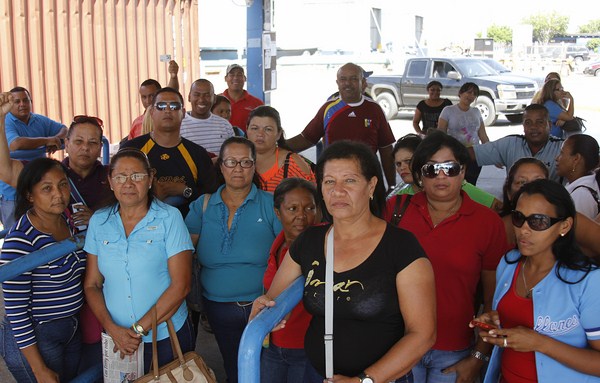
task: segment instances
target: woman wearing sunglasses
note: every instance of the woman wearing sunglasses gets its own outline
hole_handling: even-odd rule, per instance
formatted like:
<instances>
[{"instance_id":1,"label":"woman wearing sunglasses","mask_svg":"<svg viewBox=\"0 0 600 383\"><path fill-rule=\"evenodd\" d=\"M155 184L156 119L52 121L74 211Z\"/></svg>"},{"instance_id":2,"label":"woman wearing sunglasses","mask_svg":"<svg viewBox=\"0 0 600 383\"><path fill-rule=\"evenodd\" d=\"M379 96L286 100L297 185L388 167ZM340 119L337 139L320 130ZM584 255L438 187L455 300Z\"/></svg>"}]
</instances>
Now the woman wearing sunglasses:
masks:
<instances>
[{"instance_id":1,"label":"woman wearing sunglasses","mask_svg":"<svg viewBox=\"0 0 600 383\"><path fill-rule=\"evenodd\" d=\"M248 320L253 300L263 293L263 278L267 265L271 245L282 229L281 224L275 213L272 194L259 189L260 178L256 172L256 152L254 144L246 138L233 136L224 141L217 160L218 176L221 185L213 195L205 194L191 204L190 209L185 221L192 238L201 267L200 280L203 290L203 306L223 358L228 383L238 382L237 362L240 339Z\"/></svg>"},{"instance_id":2,"label":"woman wearing sunglasses","mask_svg":"<svg viewBox=\"0 0 600 383\"><path fill-rule=\"evenodd\" d=\"M505 229L497 213L473 201L461 188L465 172L465 165L469 158L467 150L458 140L442 132L434 131L423 140L413 155L411 168L414 180L424 189L407 200L408 196L396 196L388 200L386 218L391 221L397 198L401 198L400 204L403 214L397 226L413 232L431 261L435 273L437 317L437 341L412 371L417 382L473 381L479 374L484 362L488 357L490 348L480 340L473 345L474 334L468 325L475 312L476 290L480 280L483 288L483 306L490 310L495 283L495 268L507 249Z\"/></svg>"},{"instance_id":3,"label":"woman wearing sunglasses","mask_svg":"<svg viewBox=\"0 0 600 383\"><path fill-rule=\"evenodd\" d=\"M516 208L511 214L518 247L504 256L497 270L497 285L493 301L493 311L488 312L475 319L496 327L488 331L483 330L478 334L485 342L495 346L484 382L600 382L600 301L597 296L600 286L600 272L595 261L583 255L575 243L574 222L576 211L568 192L560 184L547 180L536 180L523 186L516 195Z\"/></svg>"},{"instance_id":4,"label":"woman wearing sunglasses","mask_svg":"<svg viewBox=\"0 0 600 383\"><path fill-rule=\"evenodd\" d=\"M152 308L156 307L158 351L158 363L160 367L174 359L166 321L171 318L183 353L194 349L193 330L188 314L185 298L190 289L192 244L186 226L178 210L158 200L152 193L153 170L145 153L133 148L124 148L112 157L109 169L109 182L114 194L114 202L104 209L96 211L90 221L84 248L89 253L84 285L87 302L104 329L112 338L120 355L131 355L137 350L140 342L144 342L144 371L149 372L152 356Z\"/></svg>"}]
</instances>

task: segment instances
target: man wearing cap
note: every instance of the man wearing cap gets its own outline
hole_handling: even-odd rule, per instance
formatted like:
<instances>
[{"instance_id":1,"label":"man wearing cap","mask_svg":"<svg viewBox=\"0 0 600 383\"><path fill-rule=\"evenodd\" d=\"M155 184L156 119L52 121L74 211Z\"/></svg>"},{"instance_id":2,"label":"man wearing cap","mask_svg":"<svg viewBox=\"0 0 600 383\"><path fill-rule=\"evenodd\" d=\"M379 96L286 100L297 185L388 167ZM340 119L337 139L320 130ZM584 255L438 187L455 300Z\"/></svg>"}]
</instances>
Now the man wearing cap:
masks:
<instances>
[{"instance_id":1,"label":"man wearing cap","mask_svg":"<svg viewBox=\"0 0 600 383\"><path fill-rule=\"evenodd\" d=\"M52 153L60 149L62 145L61 141L66 136L67 128L62 123L54 121L45 116L37 114L31 112L32 108L31 96L28 90L22 87L16 87L10 90L12 97L10 112L2 117L5 124L5 135L10 151L10 157L19 160L31 160L45 156L47 152ZM16 195L16 190L6 183L0 181L0 220L5 228L9 228L15 221L14 214Z\"/></svg>"},{"instance_id":2,"label":"man wearing cap","mask_svg":"<svg viewBox=\"0 0 600 383\"><path fill-rule=\"evenodd\" d=\"M322 106L314 117L300 134L286 141L287 145L293 150L299 152L314 146L323 137L325 147L336 141L346 139L365 143L375 152L379 151L382 165L386 180L390 188L395 185L395 173L392 152L392 146L395 142L395 138L380 106L369 98L363 96L364 73L361 67L352 63L347 63L338 70L336 81L340 95L339 99L329 100Z\"/></svg>"},{"instance_id":3,"label":"man wearing cap","mask_svg":"<svg viewBox=\"0 0 600 383\"><path fill-rule=\"evenodd\" d=\"M243 89L246 81L246 78L243 67L237 64L232 64L227 67L225 79L228 88L221 94L231 101L231 116L230 121L231 125L240 128L246 133L246 129L247 119L251 111L258 106L263 105L263 101L253 96Z\"/></svg>"}]
</instances>

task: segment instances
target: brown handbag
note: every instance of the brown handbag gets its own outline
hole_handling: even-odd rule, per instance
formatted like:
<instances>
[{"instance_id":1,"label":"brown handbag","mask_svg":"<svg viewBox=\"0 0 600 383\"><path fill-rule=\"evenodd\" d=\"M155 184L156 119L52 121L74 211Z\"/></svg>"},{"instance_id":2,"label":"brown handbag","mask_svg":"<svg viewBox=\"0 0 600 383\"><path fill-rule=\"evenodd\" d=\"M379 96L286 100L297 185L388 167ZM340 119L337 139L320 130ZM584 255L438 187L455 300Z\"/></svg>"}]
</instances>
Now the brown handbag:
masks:
<instances>
[{"instance_id":1,"label":"brown handbag","mask_svg":"<svg viewBox=\"0 0 600 383\"><path fill-rule=\"evenodd\" d=\"M200 355L193 351L183 354L171 319L167 319L167 325L175 359L171 362L159 368L158 366L157 343L156 335L157 331L157 316L155 306L152 309L152 350L153 354L151 371L138 379L134 383L147 383L151 382L168 383L217 383L214 372L205 363Z\"/></svg>"}]
</instances>

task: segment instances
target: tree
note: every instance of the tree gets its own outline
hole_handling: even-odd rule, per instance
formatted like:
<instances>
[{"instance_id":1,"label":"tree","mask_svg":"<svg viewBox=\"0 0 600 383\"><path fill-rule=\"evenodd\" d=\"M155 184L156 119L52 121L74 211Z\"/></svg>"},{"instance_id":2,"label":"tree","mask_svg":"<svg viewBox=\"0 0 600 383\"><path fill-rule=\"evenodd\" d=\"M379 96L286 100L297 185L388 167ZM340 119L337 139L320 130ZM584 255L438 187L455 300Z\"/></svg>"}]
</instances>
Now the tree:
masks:
<instances>
[{"instance_id":1,"label":"tree","mask_svg":"<svg viewBox=\"0 0 600 383\"><path fill-rule=\"evenodd\" d=\"M597 50L600 46L600 38L593 38L595 39L591 39L587 42L586 47L592 51L596 52Z\"/></svg>"},{"instance_id":2,"label":"tree","mask_svg":"<svg viewBox=\"0 0 600 383\"><path fill-rule=\"evenodd\" d=\"M497 43L502 43L507 45L512 43L512 33L513 35L512 29L508 26L501 26L494 24L487 29L487 36L492 39Z\"/></svg>"},{"instance_id":3,"label":"tree","mask_svg":"<svg viewBox=\"0 0 600 383\"><path fill-rule=\"evenodd\" d=\"M554 11L549 14L539 14L531 16L528 18L523 19L523 23L532 25L533 29L533 39L543 44L547 44L552 37L559 35L565 34L569 23L569 17L561 15Z\"/></svg>"},{"instance_id":4,"label":"tree","mask_svg":"<svg viewBox=\"0 0 600 383\"><path fill-rule=\"evenodd\" d=\"M586 24L579 27L579 32L582 33L600 33L600 19L595 19L597 20L592 20Z\"/></svg>"}]
</instances>

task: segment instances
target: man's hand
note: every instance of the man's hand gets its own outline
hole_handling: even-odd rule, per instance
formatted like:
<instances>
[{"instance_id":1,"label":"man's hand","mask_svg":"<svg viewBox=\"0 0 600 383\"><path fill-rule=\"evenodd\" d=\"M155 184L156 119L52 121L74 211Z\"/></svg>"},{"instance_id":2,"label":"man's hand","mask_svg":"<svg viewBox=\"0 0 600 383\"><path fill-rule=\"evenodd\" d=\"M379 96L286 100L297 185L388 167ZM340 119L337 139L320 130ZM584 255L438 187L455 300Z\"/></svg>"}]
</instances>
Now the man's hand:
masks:
<instances>
[{"instance_id":1,"label":"man's hand","mask_svg":"<svg viewBox=\"0 0 600 383\"><path fill-rule=\"evenodd\" d=\"M46 151L50 154L52 154L57 151L61 149L62 143L60 138L56 136L52 136L54 137L48 137L46 143Z\"/></svg>"},{"instance_id":2,"label":"man's hand","mask_svg":"<svg viewBox=\"0 0 600 383\"><path fill-rule=\"evenodd\" d=\"M168 65L168 73L169 73L171 77L176 77L178 73L179 67L176 61L175 60L171 60Z\"/></svg>"},{"instance_id":3,"label":"man's hand","mask_svg":"<svg viewBox=\"0 0 600 383\"><path fill-rule=\"evenodd\" d=\"M183 196L183 192L186 187L185 183L169 181L155 181L153 185L154 193L156 197L160 200L164 200L166 198L170 196Z\"/></svg>"},{"instance_id":4,"label":"man's hand","mask_svg":"<svg viewBox=\"0 0 600 383\"><path fill-rule=\"evenodd\" d=\"M9 113L12 107L13 100L13 96L12 93L8 92L2 92L4 93L0 93L0 117L4 120L5 116Z\"/></svg>"}]
</instances>

